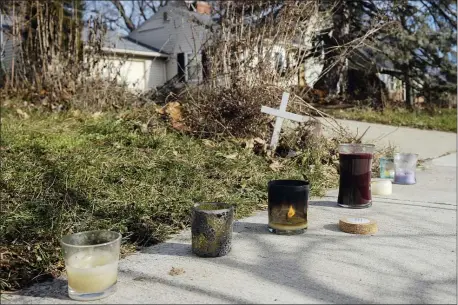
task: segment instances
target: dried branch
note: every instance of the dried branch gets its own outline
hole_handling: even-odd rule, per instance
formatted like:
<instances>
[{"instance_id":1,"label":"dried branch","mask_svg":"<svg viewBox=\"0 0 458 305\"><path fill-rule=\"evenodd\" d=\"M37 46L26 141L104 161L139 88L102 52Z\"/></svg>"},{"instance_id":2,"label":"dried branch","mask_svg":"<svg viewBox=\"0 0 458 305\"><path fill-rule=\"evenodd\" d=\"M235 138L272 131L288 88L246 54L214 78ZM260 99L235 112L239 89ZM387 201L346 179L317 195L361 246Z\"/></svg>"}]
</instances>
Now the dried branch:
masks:
<instances>
[{"instance_id":1,"label":"dried branch","mask_svg":"<svg viewBox=\"0 0 458 305\"><path fill-rule=\"evenodd\" d=\"M118 0L111 0L111 1L114 5L123 19L126 26L129 30L130 31L134 31L136 28L131 18L131 17L128 16L122 3Z\"/></svg>"}]
</instances>

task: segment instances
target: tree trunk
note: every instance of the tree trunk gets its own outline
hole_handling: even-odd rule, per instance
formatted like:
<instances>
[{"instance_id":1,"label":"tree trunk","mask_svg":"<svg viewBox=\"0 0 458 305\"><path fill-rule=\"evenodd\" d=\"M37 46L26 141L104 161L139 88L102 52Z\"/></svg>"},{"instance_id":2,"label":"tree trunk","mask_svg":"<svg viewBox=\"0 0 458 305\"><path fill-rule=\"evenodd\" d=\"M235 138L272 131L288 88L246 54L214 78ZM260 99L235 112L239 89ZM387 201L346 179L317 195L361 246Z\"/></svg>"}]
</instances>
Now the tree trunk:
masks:
<instances>
[{"instance_id":1,"label":"tree trunk","mask_svg":"<svg viewBox=\"0 0 458 305\"><path fill-rule=\"evenodd\" d=\"M348 61L347 59L343 59L343 63L340 70L338 85L338 94L346 94L348 91Z\"/></svg>"},{"instance_id":2,"label":"tree trunk","mask_svg":"<svg viewBox=\"0 0 458 305\"><path fill-rule=\"evenodd\" d=\"M336 0L336 6L337 8L333 15L333 28L330 34L324 37L324 48L325 54L323 70L321 76L314 85L315 89L326 91L331 95L336 94L342 94L346 93L348 81L348 71L346 62L346 58L341 56L341 52L338 47L346 38L349 34L349 21L350 13L347 0Z\"/></svg>"},{"instance_id":3,"label":"tree trunk","mask_svg":"<svg viewBox=\"0 0 458 305\"><path fill-rule=\"evenodd\" d=\"M404 75L405 84L406 96L405 102L408 109L412 109L413 107L413 96L412 92L411 79L409 75L409 70L408 66L405 70Z\"/></svg>"}]
</instances>

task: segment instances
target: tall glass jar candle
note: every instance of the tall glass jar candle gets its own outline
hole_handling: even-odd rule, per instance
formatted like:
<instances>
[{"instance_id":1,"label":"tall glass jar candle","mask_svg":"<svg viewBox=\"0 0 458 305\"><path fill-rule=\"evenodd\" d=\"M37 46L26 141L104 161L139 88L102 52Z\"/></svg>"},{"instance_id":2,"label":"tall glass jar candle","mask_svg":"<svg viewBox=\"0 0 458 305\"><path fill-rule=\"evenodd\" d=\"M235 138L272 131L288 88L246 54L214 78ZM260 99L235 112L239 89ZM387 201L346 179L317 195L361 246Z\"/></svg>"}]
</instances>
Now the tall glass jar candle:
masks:
<instances>
[{"instance_id":1,"label":"tall glass jar candle","mask_svg":"<svg viewBox=\"0 0 458 305\"><path fill-rule=\"evenodd\" d=\"M343 207L352 208L366 208L372 205L371 187L371 168L374 150L375 146L371 144L341 144L339 147L340 175L339 184L338 205Z\"/></svg>"}]
</instances>

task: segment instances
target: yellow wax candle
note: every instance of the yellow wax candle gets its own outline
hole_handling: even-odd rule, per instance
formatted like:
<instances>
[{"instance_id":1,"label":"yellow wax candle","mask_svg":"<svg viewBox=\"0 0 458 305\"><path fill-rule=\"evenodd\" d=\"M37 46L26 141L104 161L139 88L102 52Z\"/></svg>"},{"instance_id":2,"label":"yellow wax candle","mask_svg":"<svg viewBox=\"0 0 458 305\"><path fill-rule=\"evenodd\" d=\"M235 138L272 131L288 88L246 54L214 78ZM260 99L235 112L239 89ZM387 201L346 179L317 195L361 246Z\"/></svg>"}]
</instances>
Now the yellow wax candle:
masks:
<instances>
[{"instance_id":1,"label":"yellow wax candle","mask_svg":"<svg viewBox=\"0 0 458 305\"><path fill-rule=\"evenodd\" d=\"M286 224L282 224L271 222L269 222L269 226L273 229L282 230L288 231L286 230L292 230L290 231L305 229L307 228L307 223L297 224L292 225Z\"/></svg>"},{"instance_id":2,"label":"yellow wax candle","mask_svg":"<svg viewBox=\"0 0 458 305\"><path fill-rule=\"evenodd\" d=\"M73 255L69 258L66 267L69 287L76 292L81 293L96 293L101 292L115 284L117 280L118 268L118 257L114 257L113 254L107 251L92 251L88 253L81 252Z\"/></svg>"}]
</instances>

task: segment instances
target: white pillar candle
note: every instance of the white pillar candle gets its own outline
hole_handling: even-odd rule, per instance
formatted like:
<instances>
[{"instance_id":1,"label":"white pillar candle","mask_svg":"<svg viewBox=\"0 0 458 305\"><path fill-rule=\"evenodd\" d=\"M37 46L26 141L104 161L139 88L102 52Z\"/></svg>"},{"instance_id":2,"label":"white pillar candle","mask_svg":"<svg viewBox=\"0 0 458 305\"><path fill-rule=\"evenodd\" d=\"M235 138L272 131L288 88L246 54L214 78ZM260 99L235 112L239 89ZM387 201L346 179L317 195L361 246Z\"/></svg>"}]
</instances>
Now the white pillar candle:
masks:
<instances>
[{"instance_id":1,"label":"white pillar candle","mask_svg":"<svg viewBox=\"0 0 458 305\"><path fill-rule=\"evenodd\" d=\"M390 195L392 192L392 184L391 180L385 179L373 179L371 182L371 194L376 195Z\"/></svg>"},{"instance_id":2,"label":"white pillar candle","mask_svg":"<svg viewBox=\"0 0 458 305\"><path fill-rule=\"evenodd\" d=\"M117 280L118 270L118 257L107 251L88 251L88 253L77 253L70 257L66 267L69 287L77 293L97 293L101 292L115 284Z\"/></svg>"}]
</instances>

